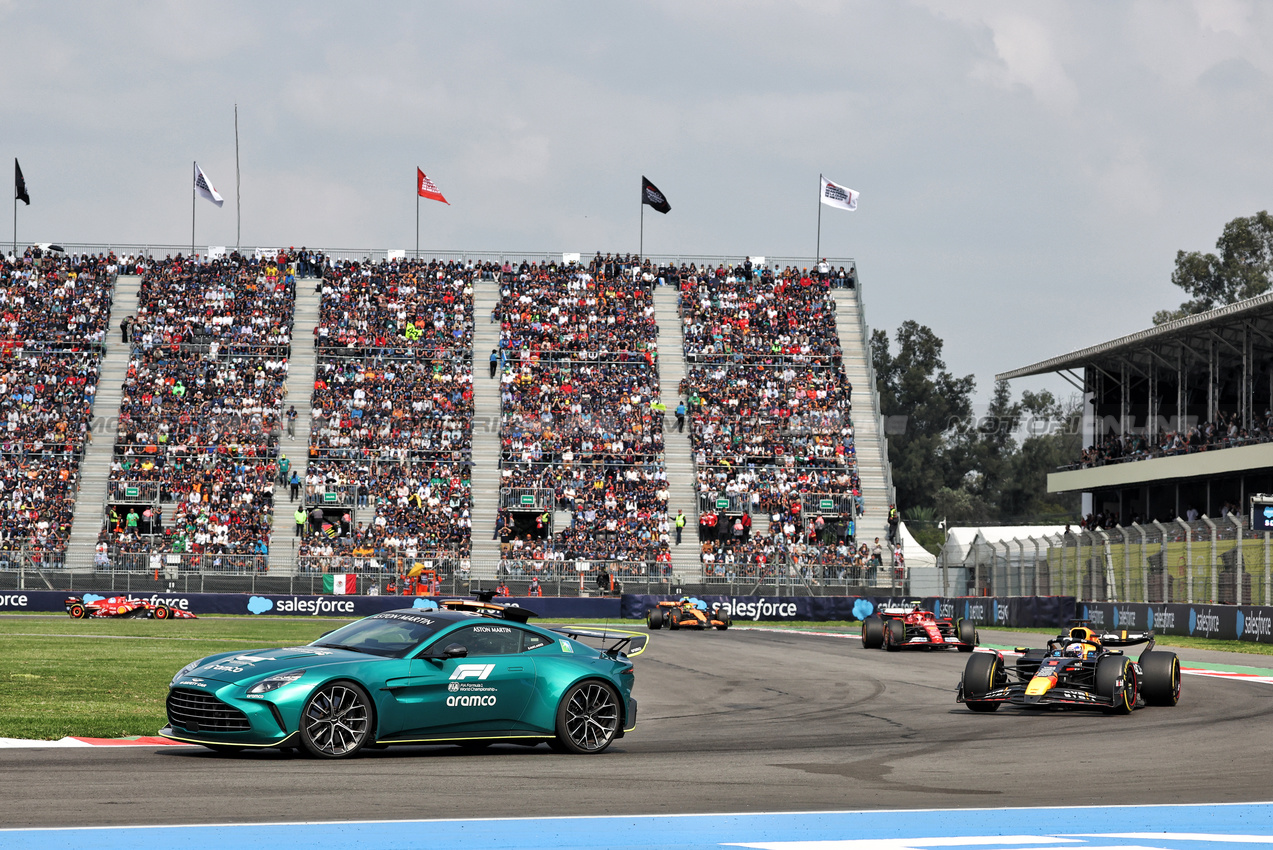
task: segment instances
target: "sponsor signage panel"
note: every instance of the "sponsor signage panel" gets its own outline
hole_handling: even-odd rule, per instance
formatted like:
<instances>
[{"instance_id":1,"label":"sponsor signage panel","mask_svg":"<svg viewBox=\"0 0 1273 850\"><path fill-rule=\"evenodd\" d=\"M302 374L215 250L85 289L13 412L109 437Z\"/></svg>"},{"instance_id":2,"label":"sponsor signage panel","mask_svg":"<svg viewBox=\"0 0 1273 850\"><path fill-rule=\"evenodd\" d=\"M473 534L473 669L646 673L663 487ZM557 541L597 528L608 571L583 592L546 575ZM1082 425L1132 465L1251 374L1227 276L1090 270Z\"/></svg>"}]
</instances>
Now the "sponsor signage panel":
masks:
<instances>
[{"instance_id":1,"label":"sponsor signage panel","mask_svg":"<svg viewBox=\"0 0 1273 850\"><path fill-rule=\"evenodd\" d=\"M0 611L64 612L68 596L82 596L88 601L114 596L131 596L198 614L231 614L283 616L361 617L401 608L437 609L437 598L381 596L345 596L215 593L143 593L131 594L116 592L13 591L0 593ZM537 597L524 605L540 616L552 618L618 618L620 610L620 599L611 597ZM472 598L446 596L441 598Z\"/></svg>"}]
</instances>

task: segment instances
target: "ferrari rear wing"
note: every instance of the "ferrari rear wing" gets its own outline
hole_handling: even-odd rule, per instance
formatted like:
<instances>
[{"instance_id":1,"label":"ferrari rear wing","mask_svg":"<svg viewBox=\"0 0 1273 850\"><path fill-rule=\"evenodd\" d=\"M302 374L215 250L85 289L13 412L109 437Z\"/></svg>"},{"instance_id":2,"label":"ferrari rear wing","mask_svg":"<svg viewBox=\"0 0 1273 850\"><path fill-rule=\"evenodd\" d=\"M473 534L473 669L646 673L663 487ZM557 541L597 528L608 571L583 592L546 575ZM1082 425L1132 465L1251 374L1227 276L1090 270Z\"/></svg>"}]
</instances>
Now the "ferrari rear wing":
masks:
<instances>
[{"instance_id":1,"label":"ferrari rear wing","mask_svg":"<svg viewBox=\"0 0 1273 850\"><path fill-rule=\"evenodd\" d=\"M622 653L629 657L635 657L644 651L649 641L649 636L638 632L603 628L599 629L577 628L569 626L555 626L548 629L576 640L590 639L601 643L600 650L605 655L616 656Z\"/></svg>"}]
</instances>

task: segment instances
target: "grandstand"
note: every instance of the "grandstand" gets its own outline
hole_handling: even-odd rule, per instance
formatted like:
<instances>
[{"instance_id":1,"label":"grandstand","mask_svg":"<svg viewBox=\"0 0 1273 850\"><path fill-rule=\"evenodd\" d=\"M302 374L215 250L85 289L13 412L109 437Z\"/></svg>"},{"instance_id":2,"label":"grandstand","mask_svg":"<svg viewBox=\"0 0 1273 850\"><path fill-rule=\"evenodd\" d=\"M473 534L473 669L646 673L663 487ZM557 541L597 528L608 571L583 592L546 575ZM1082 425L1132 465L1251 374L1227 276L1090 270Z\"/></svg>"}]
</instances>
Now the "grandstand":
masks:
<instances>
[{"instance_id":1,"label":"grandstand","mask_svg":"<svg viewBox=\"0 0 1273 850\"><path fill-rule=\"evenodd\" d=\"M175 252L136 248L118 269L111 259L23 258L4 267L9 310L6 384L45 390L61 375L54 403L67 415L41 414L52 430L5 450L23 456L25 481L10 471L4 496L26 507L4 528L7 564L64 568L68 574L150 574L171 582L239 575L251 583L309 581L322 572L355 572L380 581L417 567L450 582L544 579L550 592L573 592L603 565L627 586L792 584L809 588L893 582L891 570L867 570L861 552L836 544L835 523L856 514L858 542L883 537L890 487L858 289L802 274L795 262L732 263L721 258L601 256L576 266L553 254L519 259L481 255L411 260L332 251L320 258L270 249L195 263ZM726 524L755 513L757 527L736 545L725 535L705 546L697 531L703 513L719 513ZM766 401L739 411L720 388L738 378ZM84 301L55 336L40 317L68 312L44 297ZM473 357L485 364L492 349L502 353L498 377L474 376ZM35 290L33 277L71 274L72 288ZM17 393L9 432L25 427L27 404ZM691 404L685 433L677 433L672 412L680 400ZM675 546L672 519L680 509L688 519L683 545ZM859 416L850 418L850 381L858 389ZM72 411L79 392L96 407ZM128 318L127 336L106 332ZM92 345L67 345L67 331Z\"/></svg>"},{"instance_id":2,"label":"grandstand","mask_svg":"<svg viewBox=\"0 0 1273 850\"><path fill-rule=\"evenodd\" d=\"M1084 518L1080 528L1062 534L1041 562L1045 571L1067 567L1082 574L1069 585L1087 599L1203 600L1236 602L1262 598L1269 605L1273 560L1267 532L1250 528L1250 498L1273 491L1273 294L1267 294L1067 353L995 376L999 380L1058 373L1083 394L1082 453L1048 476L1048 492L1081 492Z\"/></svg>"}]
</instances>

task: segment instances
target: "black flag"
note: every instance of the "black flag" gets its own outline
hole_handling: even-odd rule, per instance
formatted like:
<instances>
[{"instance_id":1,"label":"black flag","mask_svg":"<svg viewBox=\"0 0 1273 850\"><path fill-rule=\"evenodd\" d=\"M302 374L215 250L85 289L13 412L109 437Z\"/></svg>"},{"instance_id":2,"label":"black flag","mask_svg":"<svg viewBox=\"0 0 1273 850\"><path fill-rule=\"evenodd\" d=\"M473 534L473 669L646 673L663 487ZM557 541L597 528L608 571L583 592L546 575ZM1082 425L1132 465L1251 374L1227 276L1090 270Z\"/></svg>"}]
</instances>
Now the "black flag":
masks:
<instances>
[{"instance_id":1,"label":"black flag","mask_svg":"<svg viewBox=\"0 0 1273 850\"><path fill-rule=\"evenodd\" d=\"M670 205L661 191L651 183L648 179L642 176L642 203L650 206L658 212L665 214L670 211Z\"/></svg>"},{"instance_id":2,"label":"black flag","mask_svg":"<svg viewBox=\"0 0 1273 850\"><path fill-rule=\"evenodd\" d=\"M22 201L29 206L30 200L23 175L17 159L15 157L15 199Z\"/></svg>"}]
</instances>

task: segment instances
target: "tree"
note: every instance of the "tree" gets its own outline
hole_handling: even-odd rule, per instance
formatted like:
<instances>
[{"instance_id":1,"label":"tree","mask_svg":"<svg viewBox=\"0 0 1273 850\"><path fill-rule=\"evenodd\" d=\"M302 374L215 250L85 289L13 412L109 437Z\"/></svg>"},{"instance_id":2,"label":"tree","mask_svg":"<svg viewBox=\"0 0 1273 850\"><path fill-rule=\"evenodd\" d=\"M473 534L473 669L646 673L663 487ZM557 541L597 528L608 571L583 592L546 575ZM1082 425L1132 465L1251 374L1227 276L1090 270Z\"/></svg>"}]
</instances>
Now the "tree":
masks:
<instances>
[{"instance_id":1,"label":"tree","mask_svg":"<svg viewBox=\"0 0 1273 850\"><path fill-rule=\"evenodd\" d=\"M1178 251L1171 281L1193 297L1174 311L1164 310L1156 313L1152 319L1156 325L1257 296L1269 290L1273 283L1273 217L1265 210L1252 216L1235 218L1226 225L1216 245L1218 254Z\"/></svg>"},{"instance_id":2,"label":"tree","mask_svg":"<svg viewBox=\"0 0 1273 850\"><path fill-rule=\"evenodd\" d=\"M895 334L897 353L892 354L887 334L881 330L872 331L871 350L880 395L881 413L889 424L886 429L898 505L910 506L931 504L930 495L946 484L957 485L966 470L957 470L952 463L949 437L971 414L970 398L976 383L972 375L957 378L947 371L942 357L943 341L927 327L908 319Z\"/></svg>"}]
</instances>

